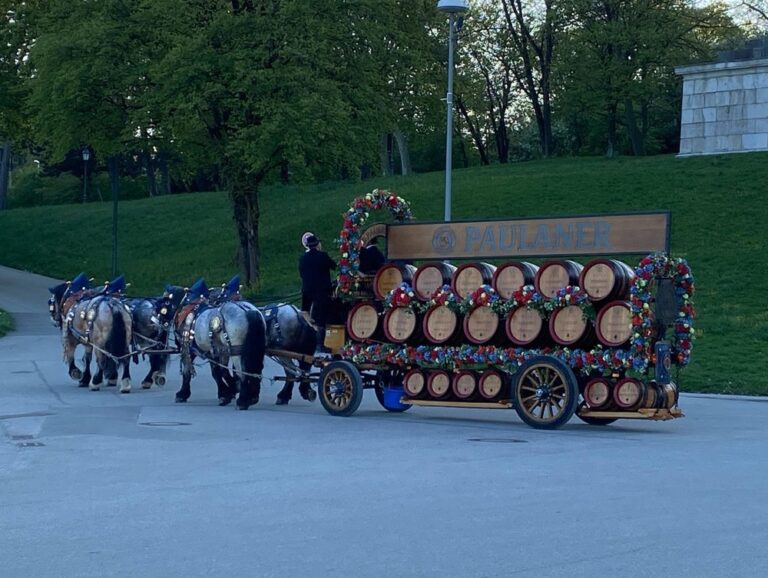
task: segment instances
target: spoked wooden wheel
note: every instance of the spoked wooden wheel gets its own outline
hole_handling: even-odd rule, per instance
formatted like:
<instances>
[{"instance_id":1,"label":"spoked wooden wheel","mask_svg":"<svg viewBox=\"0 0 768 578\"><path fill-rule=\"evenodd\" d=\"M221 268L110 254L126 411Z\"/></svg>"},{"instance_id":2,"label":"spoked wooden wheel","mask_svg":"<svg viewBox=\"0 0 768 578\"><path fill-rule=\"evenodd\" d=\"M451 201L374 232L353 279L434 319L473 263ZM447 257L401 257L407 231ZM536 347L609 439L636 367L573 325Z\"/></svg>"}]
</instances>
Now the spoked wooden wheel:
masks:
<instances>
[{"instance_id":1,"label":"spoked wooden wheel","mask_svg":"<svg viewBox=\"0 0 768 578\"><path fill-rule=\"evenodd\" d=\"M358 369L351 363L344 361L331 361L322 371L319 378L319 395L321 403L329 414L344 417L351 415L357 410L362 400L363 393L362 380Z\"/></svg>"},{"instance_id":2,"label":"spoked wooden wheel","mask_svg":"<svg viewBox=\"0 0 768 578\"><path fill-rule=\"evenodd\" d=\"M522 364L514 376L513 397L515 408L519 416L526 424L538 429L553 429L564 425L572 416L577 406L579 393L577 381L571 369L558 359L546 356L536 356Z\"/></svg>"}]
</instances>

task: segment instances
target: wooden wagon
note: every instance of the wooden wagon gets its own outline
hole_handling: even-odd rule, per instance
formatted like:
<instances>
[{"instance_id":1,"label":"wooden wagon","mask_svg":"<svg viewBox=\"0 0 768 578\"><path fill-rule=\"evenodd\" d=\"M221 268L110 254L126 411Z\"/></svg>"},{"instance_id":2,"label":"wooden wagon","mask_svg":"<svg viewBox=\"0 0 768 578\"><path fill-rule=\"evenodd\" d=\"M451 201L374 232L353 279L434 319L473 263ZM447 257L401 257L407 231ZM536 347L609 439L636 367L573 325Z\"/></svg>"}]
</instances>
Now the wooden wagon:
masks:
<instances>
[{"instance_id":1,"label":"wooden wagon","mask_svg":"<svg viewBox=\"0 0 768 578\"><path fill-rule=\"evenodd\" d=\"M404 412L412 406L512 409L532 428L559 428L575 414L589 424L604 425L619 419L669 420L682 416L671 368L688 364L693 334L693 277L686 261L668 257L670 220L669 212L444 223L411 223L407 202L391 193L377 190L351 204L340 237L339 291L349 304L345 324L329 326L326 343L333 351L332 359L312 360L319 373L303 378L316 380L321 403L331 415L350 416L358 409L365 389L373 389L382 406L392 412ZM365 276L356 271L360 251L372 235L386 238L388 263L374 275ZM370 210L389 208L396 223L361 229ZM538 268L522 258L546 259ZM573 260L581 257L590 258L585 267ZM623 262L635 258L632 268Z\"/></svg>"}]
</instances>

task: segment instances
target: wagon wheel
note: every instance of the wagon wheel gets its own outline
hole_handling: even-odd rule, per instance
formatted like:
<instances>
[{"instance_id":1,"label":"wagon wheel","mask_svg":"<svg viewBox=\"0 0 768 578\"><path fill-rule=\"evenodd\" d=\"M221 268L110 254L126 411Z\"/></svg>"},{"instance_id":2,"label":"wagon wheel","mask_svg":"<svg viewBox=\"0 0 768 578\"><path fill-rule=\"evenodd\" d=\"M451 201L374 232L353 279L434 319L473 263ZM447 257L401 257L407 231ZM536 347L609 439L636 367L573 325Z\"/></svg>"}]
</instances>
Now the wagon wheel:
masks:
<instances>
[{"instance_id":1,"label":"wagon wheel","mask_svg":"<svg viewBox=\"0 0 768 578\"><path fill-rule=\"evenodd\" d=\"M407 411L412 406L409 404L398 404L398 406L390 406L385 403L384 394L384 388L387 384L389 380L388 379L392 375L388 372L377 372L377 378L374 389L376 397L381 406L388 411L394 413L401 413Z\"/></svg>"},{"instance_id":2,"label":"wagon wheel","mask_svg":"<svg viewBox=\"0 0 768 578\"><path fill-rule=\"evenodd\" d=\"M329 414L344 417L352 415L358 408L362 400L363 392L362 380L358 370L352 363L337 360L327 364L321 372L318 383L319 396L321 403Z\"/></svg>"},{"instance_id":3,"label":"wagon wheel","mask_svg":"<svg viewBox=\"0 0 768 578\"><path fill-rule=\"evenodd\" d=\"M585 423L592 425L603 426L615 422L617 418L604 418L589 416L584 416L580 415L581 410L587 406L582 402L579 406L576 412L577 417Z\"/></svg>"},{"instance_id":4,"label":"wagon wheel","mask_svg":"<svg viewBox=\"0 0 768 578\"><path fill-rule=\"evenodd\" d=\"M571 418L577 407L579 392L576 378L570 368L561 361L552 357L544 356L536 356L523 363L513 377L513 398L515 409L522 421L537 429L553 429L562 426Z\"/></svg>"}]
</instances>

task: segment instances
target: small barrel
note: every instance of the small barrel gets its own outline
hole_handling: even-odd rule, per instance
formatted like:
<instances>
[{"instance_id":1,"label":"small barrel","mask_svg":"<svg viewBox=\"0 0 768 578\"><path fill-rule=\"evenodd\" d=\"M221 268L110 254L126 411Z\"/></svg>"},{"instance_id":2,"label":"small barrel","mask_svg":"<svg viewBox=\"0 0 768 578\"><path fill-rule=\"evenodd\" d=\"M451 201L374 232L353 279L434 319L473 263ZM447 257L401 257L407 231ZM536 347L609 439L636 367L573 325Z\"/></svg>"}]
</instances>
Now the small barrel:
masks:
<instances>
[{"instance_id":1,"label":"small barrel","mask_svg":"<svg viewBox=\"0 0 768 578\"><path fill-rule=\"evenodd\" d=\"M488 369L483 372L478 380L478 385L477 387L478 393L483 399L491 401L501 397L505 389L505 381L502 373L493 369Z\"/></svg>"},{"instance_id":2,"label":"small barrel","mask_svg":"<svg viewBox=\"0 0 768 578\"><path fill-rule=\"evenodd\" d=\"M451 286L452 289L462 300L469 296L477 289L484 285L491 285L496 270L496 266L483 262L476 263L466 263L457 268L452 277Z\"/></svg>"},{"instance_id":3,"label":"small barrel","mask_svg":"<svg viewBox=\"0 0 768 578\"><path fill-rule=\"evenodd\" d=\"M425 301L430 299L436 290L447 284L451 285L453 275L457 268L449 263L441 262L428 262L419 266L414 275L413 280L413 287L417 298Z\"/></svg>"},{"instance_id":4,"label":"small barrel","mask_svg":"<svg viewBox=\"0 0 768 578\"><path fill-rule=\"evenodd\" d=\"M593 343L595 339L594 326L591 321L584 319L582 309L578 306L574 305L570 305L554 311L549 319L549 332L553 340L559 345L571 347L584 347Z\"/></svg>"},{"instance_id":5,"label":"small barrel","mask_svg":"<svg viewBox=\"0 0 768 578\"><path fill-rule=\"evenodd\" d=\"M613 400L618 407L624 410L633 410L639 407L645 398L646 392L646 387L644 383L634 378L623 378L616 383L613 392Z\"/></svg>"},{"instance_id":6,"label":"small barrel","mask_svg":"<svg viewBox=\"0 0 768 578\"><path fill-rule=\"evenodd\" d=\"M397 307L386 310L382 320L383 331L387 341L395 343L404 343L407 341L415 341L421 333L418 316L408 308L402 307Z\"/></svg>"},{"instance_id":7,"label":"small barrel","mask_svg":"<svg viewBox=\"0 0 768 578\"><path fill-rule=\"evenodd\" d=\"M348 314L346 326L347 333L352 341L365 341L373 338L377 335L379 328L379 323L378 312L374 304L370 302L361 302L352 307Z\"/></svg>"},{"instance_id":8,"label":"small barrel","mask_svg":"<svg viewBox=\"0 0 768 578\"><path fill-rule=\"evenodd\" d=\"M477 377L473 371L462 370L454 374L452 381L452 392L455 397L461 400L467 400L473 397L477 391Z\"/></svg>"},{"instance_id":9,"label":"small barrel","mask_svg":"<svg viewBox=\"0 0 768 578\"><path fill-rule=\"evenodd\" d=\"M609 301L629 299L631 287L635 278L634 270L628 265L618 260L612 259L596 259L587 263L581 271L579 279L579 285L587 294L590 301L597 303L604 303Z\"/></svg>"},{"instance_id":10,"label":"small barrel","mask_svg":"<svg viewBox=\"0 0 768 578\"><path fill-rule=\"evenodd\" d=\"M412 286L414 276L416 269L413 265L392 263L387 263L380 268L375 275L373 283L373 291L376 298L381 300L385 298L391 291L405 282Z\"/></svg>"},{"instance_id":11,"label":"small barrel","mask_svg":"<svg viewBox=\"0 0 768 578\"><path fill-rule=\"evenodd\" d=\"M663 407L667 409L671 409L677 405L679 396L677 385L671 382L661 386L664 394Z\"/></svg>"},{"instance_id":12,"label":"small barrel","mask_svg":"<svg viewBox=\"0 0 768 578\"><path fill-rule=\"evenodd\" d=\"M647 384L645 394L640 407L651 409L658 409L664 407L665 397L663 387L658 384L654 380Z\"/></svg>"},{"instance_id":13,"label":"small barrel","mask_svg":"<svg viewBox=\"0 0 768 578\"><path fill-rule=\"evenodd\" d=\"M558 290L570 285L574 286L579 284L579 276L584 266L572 260L551 260L543 263L537 272L534 283L536 291L546 298L550 298L554 297Z\"/></svg>"},{"instance_id":14,"label":"small barrel","mask_svg":"<svg viewBox=\"0 0 768 578\"><path fill-rule=\"evenodd\" d=\"M489 307L485 306L476 307L464 316L463 321L463 331L467 340L474 344L479 345L488 343L492 341L497 341L500 331L501 326L498 314Z\"/></svg>"},{"instance_id":15,"label":"small barrel","mask_svg":"<svg viewBox=\"0 0 768 578\"><path fill-rule=\"evenodd\" d=\"M425 339L431 343L436 344L444 344L453 340L460 331L459 319L456 313L450 310L447 306L439 305L431 308L425 312L422 323L422 329Z\"/></svg>"},{"instance_id":16,"label":"small barrel","mask_svg":"<svg viewBox=\"0 0 768 578\"><path fill-rule=\"evenodd\" d=\"M494 273L491 285L500 297L507 300L511 299L514 293L526 285L533 285L535 280L536 274L539 268L537 266L525 261L510 261L499 265Z\"/></svg>"},{"instance_id":17,"label":"small barrel","mask_svg":"<svg viewBox=\"0 0 768 578\"><path fill-rule=\"evenodd\" d=\"M604 345L611 347L620 347L628 343L632 336L632 315L630 303L627 301L612 301L604 306L598 313L595 323L595 328L598 340Z\"/></svg>"},{"instance_id":18,"label":"small barrel","mask_svg":"<svg viewBox=\"0 0 768 578\"><path fill-rule=\"evenodd\" d=\"M583 395L584 401L589 408L594 410L605 409L612 403L613 384L607 379L601 377L592 379L585 385Z\"/></svg>"},{"instance_id":19,"label":"small barrel","mask_svg":"<svg viewBox=\"0 0 768 578\"><path fill-rule=\"evenodd\" d=\"M449 398L451 393L451 380L450 375L445 371L441 370L437 370L429 373L427 380L427 390L430 397L434 399L441 400Z\"/></svg>"},{"instance_id":20,"label":"small barrel","mask_svg":"<svg viewBox=\"0 0 768 578\"><path fill-rule=\"evenodd\" d=\"M548 340L547 325L545 321L537 311L524 307L518 307L510 312L505 319L505 330L507 338L516 345L526 347L544 343Z\"/></svg>"},{"instance_id":21,"label":"small barrel","mask_svg":"<svg viewBox=\"0 0 768 578\"><path fill-rule=\"evenodd\" d=\"M426 386L426 377L424 372L419 369L411 369L403 376L403 388L406 396L410 398L418 398L425 397L427 393Z\"/></svg>"}]
</instances>

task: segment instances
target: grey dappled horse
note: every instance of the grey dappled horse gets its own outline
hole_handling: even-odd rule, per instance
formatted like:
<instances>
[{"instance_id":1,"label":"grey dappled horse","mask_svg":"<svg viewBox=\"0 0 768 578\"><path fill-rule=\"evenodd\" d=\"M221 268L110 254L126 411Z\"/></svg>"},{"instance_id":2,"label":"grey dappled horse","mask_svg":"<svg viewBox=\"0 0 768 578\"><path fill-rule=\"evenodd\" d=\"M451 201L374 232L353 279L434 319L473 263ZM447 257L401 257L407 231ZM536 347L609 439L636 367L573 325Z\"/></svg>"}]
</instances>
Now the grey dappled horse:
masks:
<instances>
[{"instance_id":1,"label":"grey dappled horse","mask_svg":"<svg viewBox=\"0 0 768 578\"><path fill-rule=\"evenodd\" d=\"M99 389L105 376L109 387L117 384L119 370L122 366L120 393L127 393L131 392L130 369L130 347L132 336L132 317L119 299L104 295L92 296L87 289L71 293L69 283L63 283L50 289L49 310L53 323L61 329L64 359L68 365L70 378L78 381L81 387L89 387L94 391ZM74 360L77 345L83 345L85 350L83 358L84 370L80 370ZM91 380L90 363L94 350L98 370Z\"/></svg>"},{"instance_id":2,"label":"grey dappled horse","mask_svg":"<svg viewBox=\"0 0 768 578\"><path fill-rule=\"evenodd\" d=\"M316 346L316 331L306 320L297 307L290 304L272 304L260 308L265 318L267 325L267 349L282 350L313 356ZM309 382L299 380L300 376L309 372L312 364L290 358L271 355L283 368L287 379L285 385L277 396L277 405L287 404L292 397L295 381L300 381L299 392L302 398L314 401L316 394Z\"/></svg>"},{"instance_id":3,"label":"grey dappled horse","mask_svg":"<svg viewBox=\"0 0 768 578\"><path fill-rule=\"evenodd\" d=\"M211 371L217 385L219 405L229 405L238 390L237 407L243 410L258 402L266 347L266 327L264 317L256 307L244 301L228 302L214 306L201 297L196 302L186 303L178 310L175 321L176 340L181 352L182 386L176 394L176 402L186 402L191 394L191 379L194 374L194 361L197 356L210 361Z\"/></svg>"},{"instance_id":4,"label":"grey dappled horse","mask_svg":"<svg viewBox=\"0 0 768 578\"><path fill-rule=\"evenodd\" d=\"M141 352L142 356L146 355L151 366L141 383L142 388L148 389L154 384L158 386L165 386L167 365L170 355L168 351L170 334L175 313L184 295L184 288L168 285L162 297L152 298L127 298L123 300L131 312L133 323L133 339L134 349Z\"/></svg>"}]
</instances>

